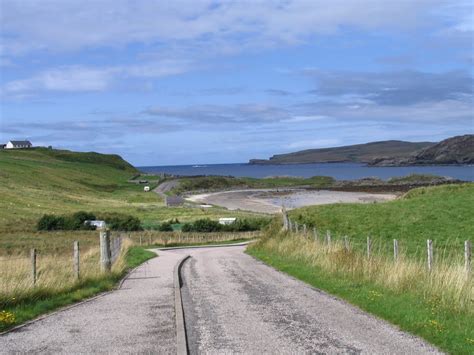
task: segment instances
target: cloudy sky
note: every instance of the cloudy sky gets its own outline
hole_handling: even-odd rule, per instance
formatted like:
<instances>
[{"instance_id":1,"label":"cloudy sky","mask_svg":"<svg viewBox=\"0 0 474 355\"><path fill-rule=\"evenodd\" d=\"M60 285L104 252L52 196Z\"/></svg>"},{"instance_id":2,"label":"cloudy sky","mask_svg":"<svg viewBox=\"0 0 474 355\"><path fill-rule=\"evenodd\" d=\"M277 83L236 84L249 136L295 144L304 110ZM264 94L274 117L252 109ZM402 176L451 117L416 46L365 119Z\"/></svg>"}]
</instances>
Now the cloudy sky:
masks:
<instances>
[{"instance_id":1,"label":"cloudy sky","mask_svg":"<svg viewBox=\"0 0 474 355\"><path fill-rule=\"evenodd\" d=\"M276 153L389 139L416 141L437 141L450 136L474 132L473 65L474 10L470 0L339 0L232 1L190 0L186 1L66 0L0 0L0 142L27 138L37 145L50 145L74 150L118 153L136 165L173 165L199 163L244 162L251 158L265 158Z\"/></svg>"}]
</instances>

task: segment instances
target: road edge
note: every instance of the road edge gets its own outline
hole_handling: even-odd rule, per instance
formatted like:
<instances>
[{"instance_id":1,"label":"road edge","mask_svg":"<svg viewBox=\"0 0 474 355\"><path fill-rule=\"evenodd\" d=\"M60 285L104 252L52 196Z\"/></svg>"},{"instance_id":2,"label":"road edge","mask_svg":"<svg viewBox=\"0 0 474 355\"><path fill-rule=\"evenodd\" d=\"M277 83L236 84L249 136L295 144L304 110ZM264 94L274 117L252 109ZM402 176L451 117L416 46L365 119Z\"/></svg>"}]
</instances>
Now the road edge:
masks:
<instances>
[{"instance_id":1,"label":"road edge","mask_svg":"<svg viewBox=\"0 0 474 355\"><path fill-rule=\"evenodd\" d=\"M188 260L191 256L187 255L181 259L175 266L173 274L174 281L175 301L175 315L176 325L177 347L177 355L188 355L188 347L187 340L185 323L184 310L182 300L181 290L182 284L181 273L181 269L186 260Z\"/></svg>"},{"instance_id":2,"label":"road edge","mask_svg":"<svg viewBox=\"0 0 474 355\"><path fill-rule=\"evenodd\" d=\"M54 310L52 312L41 315L36 318L27 321L12 328L6 330L0 333L0 337L9 333L14 332L34 323L68 310L79 306L86 303L91 302L95 300L105 296L120 289L125 281L129 278L132 273L141 266L148 262L150 260L157 257L158 255L152 258L147 260L133 268L127 271L125 275L117 284L113 289L106 291L101 292L91 297Z\"/></svg>"}]
</instances>

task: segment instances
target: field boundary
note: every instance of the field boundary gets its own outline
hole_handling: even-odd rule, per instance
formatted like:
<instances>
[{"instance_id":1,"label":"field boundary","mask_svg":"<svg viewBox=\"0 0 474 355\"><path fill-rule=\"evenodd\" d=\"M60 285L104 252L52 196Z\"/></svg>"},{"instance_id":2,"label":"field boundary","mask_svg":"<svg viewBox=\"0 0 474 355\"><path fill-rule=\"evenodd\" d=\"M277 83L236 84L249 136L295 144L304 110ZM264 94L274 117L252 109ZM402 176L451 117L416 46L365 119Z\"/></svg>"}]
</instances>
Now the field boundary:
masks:
<instances>
[{"instance_id":1,"label":"field boundary","mask_svg":"<svg viewBox=\"0 0 474 355\"><path fill-rule=\"evenodd\" d=\"M0 333L0 337L8 333L14 332L19 330L27 326L57 314L79 306L103 297L107 295L120 289L125 281L126 281L135 270L147 262L152 259L149 259L137 266L128 271L125 275L117 284L112 290L101 292L98 294L75 303L60 308L48 313L41 315L36 318L27 321L14 327L4 331ZM153 259L158 256L157 254Z\"/></svg>"}]
</instances>

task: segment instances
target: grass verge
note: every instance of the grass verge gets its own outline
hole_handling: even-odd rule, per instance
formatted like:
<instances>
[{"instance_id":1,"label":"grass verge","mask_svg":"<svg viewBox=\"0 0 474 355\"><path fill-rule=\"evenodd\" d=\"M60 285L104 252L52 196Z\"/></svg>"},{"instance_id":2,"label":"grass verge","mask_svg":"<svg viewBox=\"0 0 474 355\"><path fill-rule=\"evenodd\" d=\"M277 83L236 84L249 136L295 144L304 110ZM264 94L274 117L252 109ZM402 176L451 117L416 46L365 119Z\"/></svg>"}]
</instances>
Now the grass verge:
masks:
<instances>
[{"instance_id":1,"label":"grass verge","mask_svg":"<svg viewBox=\"0 0 474 355\"><path fill-rule=\"evenodd\" d=\"M18 300L14 298L7 300L0 300L0 332L5 331L18 325L44 314L49 313L60 308L86 299L96 295L102 292L109 291L115 288L117 284L125 275L129 270L156 256L156 254L137 246L132 246L128 250L125 256L125 268L119 272L114 272L105 276L85 279L66 290L57 293L53 293L43 290L31 293L29 297Z\"/></svg>"},{"instance_id":2,"label":"grass verge","mask_svg":"<svg viewBox=\"0 0 474 355\"><path fill-rule=\"evenodd\" d=\"M392 267L394 263L382 257L368 261L356 252L345 252L341 244L328 247L298 235L290 235L274 229L262 239L246 249L249 254L273 267L315 287L337 296L362 309L394 324L403 330L419 336L443 350L455 354L474 354L474 318L472 310L472 283L464 284L457 283L450 277L458 275L455 266L450 266L449 274L444 270L437 271L431 276L418 267L415 260L400 261L400 269Z\"/></svg>"}]
</instances>

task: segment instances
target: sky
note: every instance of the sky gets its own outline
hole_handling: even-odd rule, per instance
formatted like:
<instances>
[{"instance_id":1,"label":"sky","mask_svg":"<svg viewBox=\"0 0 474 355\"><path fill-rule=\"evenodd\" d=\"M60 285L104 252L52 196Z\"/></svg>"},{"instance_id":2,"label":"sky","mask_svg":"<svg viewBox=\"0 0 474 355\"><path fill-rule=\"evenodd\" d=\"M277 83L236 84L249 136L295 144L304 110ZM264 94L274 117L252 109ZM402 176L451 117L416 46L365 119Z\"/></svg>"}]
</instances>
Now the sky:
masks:
<instances>
[{"instance_id":1,"label":"sky","mask_svg":"<svg viewBox=\"0 0 474 355\"><path fill-rule=\"evenodd\" d=\"M137 166L225 163L245 162L252 158L264 158L279 153L384 140L434 141L474 131L473 63L474 4L464 0L349 0L221 1L201 0L175 1L80 0L0 0L0 144L15 139L29 139L34 144L74 150L118 154Z\"/></svg>"}]
</instances>

